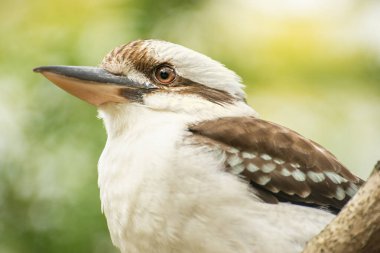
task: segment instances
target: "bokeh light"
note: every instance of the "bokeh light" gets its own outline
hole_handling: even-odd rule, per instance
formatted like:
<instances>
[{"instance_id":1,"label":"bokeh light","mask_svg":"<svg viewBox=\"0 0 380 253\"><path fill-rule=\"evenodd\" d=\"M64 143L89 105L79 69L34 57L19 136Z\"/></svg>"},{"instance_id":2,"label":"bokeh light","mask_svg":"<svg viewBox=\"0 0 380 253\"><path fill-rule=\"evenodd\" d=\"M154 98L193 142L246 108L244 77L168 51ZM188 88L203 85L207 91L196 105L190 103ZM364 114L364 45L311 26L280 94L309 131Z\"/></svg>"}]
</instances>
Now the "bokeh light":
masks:
<instances>
[{"instance_id":1,"label":"bokeh light","mask_svg":"<svg viewBox=\"0 0 380 253\"><path fill-rule=\"evenodd\" d=\"M380 2L372 0L286 0L218 0L164 0L160 1L148 0L1 0L0 5L0 141L0 253L27 252L119 252L112 245L107 231L105 219L101 213L97 181L97 161L105 142L106 137L102 122L96 118L96 109L60 90L39 75L32 73L33 68L42 65L98 65L105 54L116 46L140 38L153 38L172 41L199 51L220 61L240 75L247 87L248 101L260 114L262 118L287 126L320 143L331 151L348 167L358 175L365 179L380 156L380 29Z\"/></svg>"}]
</instances>

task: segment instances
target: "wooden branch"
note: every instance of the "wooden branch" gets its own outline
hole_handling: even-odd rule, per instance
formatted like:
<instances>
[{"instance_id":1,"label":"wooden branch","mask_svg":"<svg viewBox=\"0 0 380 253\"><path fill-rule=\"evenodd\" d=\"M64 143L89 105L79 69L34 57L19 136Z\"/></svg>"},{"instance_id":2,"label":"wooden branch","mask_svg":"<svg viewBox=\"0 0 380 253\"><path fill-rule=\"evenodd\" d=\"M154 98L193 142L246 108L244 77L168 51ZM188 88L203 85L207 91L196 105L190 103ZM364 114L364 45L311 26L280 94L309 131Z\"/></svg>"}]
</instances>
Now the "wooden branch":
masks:
<instances>
[{"instance_id":1,"label":"wooden branch","mask_svg":"<svg viewBox=\"0 0 380 253\"><path fill-rule=\"evenodd\" d=\"M380 253L380 161L378 161L371 175L365 184L342 210L339 214L323 231L308 242L303 252L304 253Z\"/></svg>"}]
</instances>

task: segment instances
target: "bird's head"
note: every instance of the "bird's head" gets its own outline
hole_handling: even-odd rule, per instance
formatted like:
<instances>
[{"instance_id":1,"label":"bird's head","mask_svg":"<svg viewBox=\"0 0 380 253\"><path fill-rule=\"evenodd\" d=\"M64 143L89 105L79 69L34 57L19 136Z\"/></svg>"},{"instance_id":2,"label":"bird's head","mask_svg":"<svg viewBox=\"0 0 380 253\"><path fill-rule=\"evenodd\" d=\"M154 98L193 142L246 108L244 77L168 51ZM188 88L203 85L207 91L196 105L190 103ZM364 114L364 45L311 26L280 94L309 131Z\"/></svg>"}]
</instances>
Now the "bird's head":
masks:
<instances>
[{"instance_id":1,"label":"bird's head","mask_svg":"<svg viewBox=\"0 0 380 253\"><path fill-rule=\"evenodd\" d=\"M138 104L146 106L154 110L179 111L185 111L190 107L195 107L201 111L201 106L195 106L201 104L211 104L222 106L239 102L244 102L245 96L240 79L236 74L219 63L204 55L179 45L163 41L153 40L138 40L114 49L105 57L99 67L67 66L46 66L37 68L33 71L41 73L51 81L73 95L98 107L111 103L115 104Z\"/></svg>"},{"instance_id":2,"label":"bird's head","mask_svg":"<svg viewBox=\"0 0 380 253\"><path fill-rule=\"evenodd\" d=\"M242 85L238 76L218 62L206 56L181 46L167 42L155 40L138 40L112 50L104 59L99 67L67 66L48 66L36 68L35 71L41 73L51 81L69 93L98 107L99 117L103 119L107 132L109 136L117 136L128 130L128 126L137 126L136 122L141 122L145 125L156 126L165 122L170 125L173 120L187 123L227 116L257 116L256 112L246 104Z\"/></svg>"}]
</instances>

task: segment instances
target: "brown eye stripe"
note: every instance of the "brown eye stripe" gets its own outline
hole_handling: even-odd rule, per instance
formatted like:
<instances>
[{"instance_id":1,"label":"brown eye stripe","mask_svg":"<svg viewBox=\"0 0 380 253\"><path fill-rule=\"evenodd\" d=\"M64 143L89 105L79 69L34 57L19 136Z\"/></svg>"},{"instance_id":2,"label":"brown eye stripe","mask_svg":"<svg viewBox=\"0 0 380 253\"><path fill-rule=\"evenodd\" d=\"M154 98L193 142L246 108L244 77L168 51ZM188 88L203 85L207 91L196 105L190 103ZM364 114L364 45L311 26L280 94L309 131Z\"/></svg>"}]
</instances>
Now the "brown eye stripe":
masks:
<instances>
[{"instance_id":1,"label":"brown eye stripe","mask_svg":"<svg viewBox=\"0 0 380 253\"><path fill-rule=\"evenodd\" d=\"M178 75L172 65L168 62L159 62L150 54L149 49L146 45L145 41L139 40L119 47L110 52L103 61L102 66L111 65L115 63L118 64L126 64L141 73L160 88L171 88L166 91L175 92L179 94L194 95L199 96L209 101L219 105L228 104L232 104L237 98L225 91L209 87ZM129 89L127 89L122 92L126 98L126 96L136 98L140 95L144 95L141 92L137 94ZM163 68L168 73L168 77L162 79L159 72L157 72ZM122 75L122 73L115 73L111 71L109 72ZM142 97L139 97L139 101L142 101ZM151 91L148 93L155 92L156 91Z\"/></svg>"}]
</instances>

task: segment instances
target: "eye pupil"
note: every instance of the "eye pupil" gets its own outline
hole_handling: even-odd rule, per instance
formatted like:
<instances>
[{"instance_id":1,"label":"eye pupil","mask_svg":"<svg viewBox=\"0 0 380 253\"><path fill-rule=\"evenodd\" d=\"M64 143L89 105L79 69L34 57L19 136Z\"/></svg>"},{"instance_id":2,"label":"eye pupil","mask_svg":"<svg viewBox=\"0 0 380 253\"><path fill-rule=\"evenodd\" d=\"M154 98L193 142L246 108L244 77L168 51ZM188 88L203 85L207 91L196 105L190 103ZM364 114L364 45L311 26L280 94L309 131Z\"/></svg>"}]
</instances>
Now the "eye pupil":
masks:
<instances>
[{"instance_id":1,"label":"eye pupil","mask_svg":"<svg viewBox=\"0 0 380 253\"><path fill-rule=\"evenodd\" d=\"M169 78L170 75L169 72L168 72L165 70L161 70L160 73L160 77L165 80Z\"/></svg>"}]
</instances>

